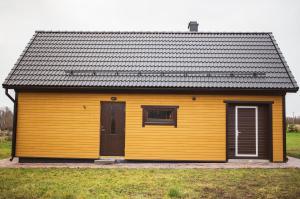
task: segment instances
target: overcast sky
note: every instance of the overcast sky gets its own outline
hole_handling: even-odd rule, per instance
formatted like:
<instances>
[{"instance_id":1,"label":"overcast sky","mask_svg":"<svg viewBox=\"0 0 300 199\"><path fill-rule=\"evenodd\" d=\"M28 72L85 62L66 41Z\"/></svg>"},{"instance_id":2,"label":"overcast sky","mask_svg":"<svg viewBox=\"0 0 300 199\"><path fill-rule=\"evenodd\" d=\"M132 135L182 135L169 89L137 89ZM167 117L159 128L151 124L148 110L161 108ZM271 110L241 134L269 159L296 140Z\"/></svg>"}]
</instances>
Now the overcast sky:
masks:
<instances>
[{"instance_id":1,"label":"overcast sky","mask_svg":"<svg viewBox=\"0 0 300 199\"><path fill-rule=\"evenodd\" d=\"M190 20L197 20L199 24L199 31L236 31L243 32L248 31L255 32L253 31L273 32L274 35L298 83L300 82L300 1L296 0L272 0L268 1L260 0L186 0L118 0L97 1L87 0L4 0L0 0L0 82L2 83L33 34L35 30L80 30L103 31L187 31L187 25ZM292 115L293 112L300 117L300 94L296 94L292 93L287 95L287 115ZM12 107L13 105L4 93L4 88L0 92L0 106L7 106Z\"/></svg>"}]
</instances>

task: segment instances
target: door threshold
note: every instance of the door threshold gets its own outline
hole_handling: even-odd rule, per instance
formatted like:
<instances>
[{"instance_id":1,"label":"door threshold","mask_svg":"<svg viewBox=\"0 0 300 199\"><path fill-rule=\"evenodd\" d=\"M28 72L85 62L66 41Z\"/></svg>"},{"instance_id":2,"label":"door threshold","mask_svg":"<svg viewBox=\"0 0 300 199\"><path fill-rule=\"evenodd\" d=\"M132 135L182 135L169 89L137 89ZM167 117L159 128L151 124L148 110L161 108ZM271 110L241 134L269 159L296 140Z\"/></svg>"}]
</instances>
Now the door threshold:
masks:
<instances>
[{"instance_id":1,"label":"door threshold","mask_svg":"<svg viewBox=\"0 0 300 199\"><path fill-rule=\"evenodd\" d=\"M100 156L99 159L95 160L94 163L100 165L105 165L110 164L121 163L125 161L125 157L123 156Z\"/></svg>"},{"instance_id":2,"label":"door threshold","mask_svg":"<svg viewBox=\"0 0 300 199\"><path fill-rule=\"evenodd\" d=\"M98 159L94 161L95 164L100 165L104 165L115 164L116 162L116 160L114 159Z\"/></svg>"},{"instance_id":3,"label":"door threshold","mask_svg":"<svg viewBox=\"0 0 300 199\"><path fill-rule=\"evenodd\" d=\"M269 160L265 159L230 159L229 158L228 163L266 163L270 162Z\"/></svg>"},{"instance_id":4,"label":"door threshold","mask_svg":"<svg viewBox=\"0 0 300 199\"><path fill-rule=\"evenodd\" d=\"M100 156L99 159L108 159L121 160L125 160L125 156Z\"/></svg>"}]
</instances>

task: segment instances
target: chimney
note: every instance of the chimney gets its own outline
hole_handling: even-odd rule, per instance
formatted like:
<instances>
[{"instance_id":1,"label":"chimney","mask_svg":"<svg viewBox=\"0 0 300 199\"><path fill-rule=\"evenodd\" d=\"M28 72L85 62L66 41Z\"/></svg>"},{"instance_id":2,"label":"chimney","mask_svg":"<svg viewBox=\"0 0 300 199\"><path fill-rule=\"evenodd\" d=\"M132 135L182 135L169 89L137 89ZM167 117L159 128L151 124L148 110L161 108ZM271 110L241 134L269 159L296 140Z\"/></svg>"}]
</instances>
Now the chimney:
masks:
<instances>
[{"instance_id":1,"label":"chimney","mask_svg":"<svg viewBox=\"0 0 300 199\"><path fill-rule=\"evenodd\" d=\"M198 32L198 27L199 23L198 25L197 21L190 21L188 25L188 30L189 28L190 32Z\"/></svg>"}]
</instances>

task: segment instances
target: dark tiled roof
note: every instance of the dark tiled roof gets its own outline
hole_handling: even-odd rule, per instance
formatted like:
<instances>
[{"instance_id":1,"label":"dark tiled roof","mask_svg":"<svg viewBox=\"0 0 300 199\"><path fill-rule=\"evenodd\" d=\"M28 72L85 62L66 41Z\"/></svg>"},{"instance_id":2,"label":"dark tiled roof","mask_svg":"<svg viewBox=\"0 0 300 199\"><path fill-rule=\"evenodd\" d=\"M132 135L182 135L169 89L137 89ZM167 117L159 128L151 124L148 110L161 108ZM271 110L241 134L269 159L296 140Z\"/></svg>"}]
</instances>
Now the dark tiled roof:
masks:
<instances>
[{"instance_id":1,"label":"dark tiled roof","mask_svg":"<svg viewBox=\"0 0 300 199\"><path fill-rule=\"evenodd\" d=\"M135 87L168 88L224 88L229 89L233 88L248 89L276 89L290 91L296 91L298 86L272 34L268 33L229 33L197 32L63 32L37 31L4 82L3 86L8 88L25 87L122 87L130 88Z\"/></svg>"}]
</instances>

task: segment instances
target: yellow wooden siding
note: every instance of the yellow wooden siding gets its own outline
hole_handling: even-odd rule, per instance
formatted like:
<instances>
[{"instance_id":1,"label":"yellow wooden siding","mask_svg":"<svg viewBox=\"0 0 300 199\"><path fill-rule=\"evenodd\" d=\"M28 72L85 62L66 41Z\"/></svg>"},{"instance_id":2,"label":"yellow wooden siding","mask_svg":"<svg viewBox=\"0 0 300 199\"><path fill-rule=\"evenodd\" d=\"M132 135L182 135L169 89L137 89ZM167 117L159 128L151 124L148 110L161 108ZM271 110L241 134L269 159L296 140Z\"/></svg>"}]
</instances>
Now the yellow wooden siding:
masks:
<instances>
[{"instance_id":1,"label":"yellow wooden siding","mask_svg":"<svg viewBox=\"0 0 300 199\"><path fill-rule=\"evenodd\" d=\"M241 100L274 101L273 108L273 131L274 161L282 161L282 113L281 96L269 96L197 95L196 101L191 100L194 95L158 94L122 94L70 93L46 93L20 92L19 100L16 155L22 157L50 157L73 158L99 158L99 149L100 101L110 101L111 96L117 97L117 101L126 101L125 159L181 160L214 160L224 161L226 157L226 109L223 100ZM168 126L148 126L142 127L142 110L141 105L174 105L179 106L178 113L178 127Z\"/></svg>"}]
</instances>

